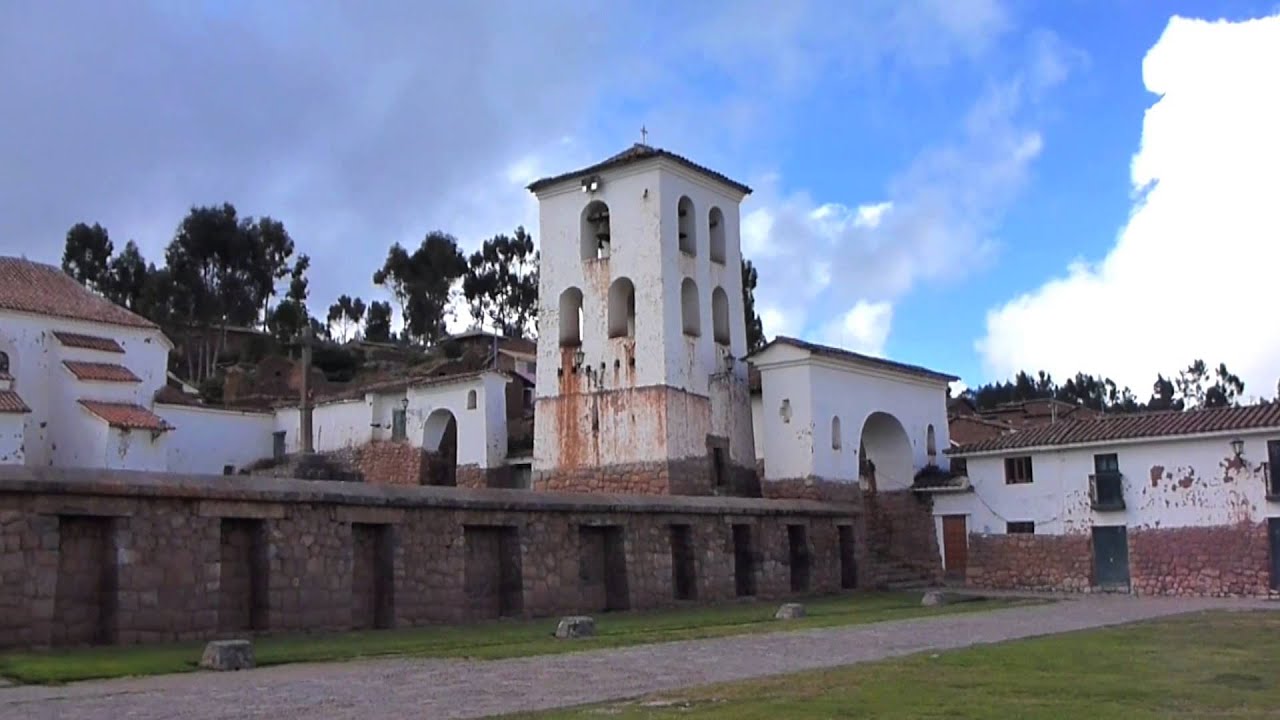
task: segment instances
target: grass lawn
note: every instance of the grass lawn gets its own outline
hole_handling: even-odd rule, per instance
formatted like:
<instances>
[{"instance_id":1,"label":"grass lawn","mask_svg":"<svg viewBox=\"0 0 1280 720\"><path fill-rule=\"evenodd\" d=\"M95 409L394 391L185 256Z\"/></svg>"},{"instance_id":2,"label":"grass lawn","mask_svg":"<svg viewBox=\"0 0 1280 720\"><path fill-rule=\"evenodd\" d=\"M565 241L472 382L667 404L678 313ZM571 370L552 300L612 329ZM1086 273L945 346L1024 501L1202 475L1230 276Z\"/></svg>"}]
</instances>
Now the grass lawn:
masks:
<instances>
[{"instance_id":1,"label":"grass lawn","mask_svg":"<svg viewBox=\"0 0 1280 720\"><path fill-rule=\"evenodd\" d=\"M920 606L920 592L862 593L805 600L808 618L782 623L773 619L777 602L756 602L650 612L596 614L597 637L563 642L552 637L557 619L502 621L462 626L442 626L395 630L261 637L254 641L258 665L340 660L389 655L461 658L494 659L567 652L669 641L856 624L940 614L989 610L1027 601L992 599L928 608ZM87 679L194 671L203 647L203 642L160 646L91 648L65 651L0 654L0 676L24 683L56 683Z\"/></svg>"},{"instance_id":2,"label":"grass lawn","mask_svg":"<svg viewBox=\"0 0 1280 720\"><path fill-rule=\"evenodd\" d=\"M535 718L695 718L770 719L863 718L1074 718L1139 720L1149 718L1270 718L1280 716L1280 641L1280 612L1227 613L1217 612L935 654L926 653L878 663L703 688L662 697L520 717Z\"/></svg>"}]
</instances>

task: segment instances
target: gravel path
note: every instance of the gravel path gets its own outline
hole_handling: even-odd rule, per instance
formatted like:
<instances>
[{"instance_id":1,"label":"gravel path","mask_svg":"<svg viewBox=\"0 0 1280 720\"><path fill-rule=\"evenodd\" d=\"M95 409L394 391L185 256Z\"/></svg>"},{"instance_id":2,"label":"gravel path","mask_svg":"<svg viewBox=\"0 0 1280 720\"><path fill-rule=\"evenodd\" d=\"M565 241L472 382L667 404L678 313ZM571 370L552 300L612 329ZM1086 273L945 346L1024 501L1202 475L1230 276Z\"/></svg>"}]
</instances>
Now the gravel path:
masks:
<instances>
[{"instance_id":1,"label":"gravel path","mask_svg":"<svg viewBox=\"0 0 1280 720\"><path fill-rule=\"evenodd\" d=\"M307 719L466 718L619 699L704 684L863 662L928 650L938 650L1090 628L1208 609L1277 608L1275 603L1205 599L1140 599L1102 596L1035 606L836 628L658 644L622 649L486 662L419 659L387 659L343 663L286 665L238 673L200 673L81 683L60 687L0 687L0 718L106 718L208 720L227 718Z\"/></svg>"}]
</instances>

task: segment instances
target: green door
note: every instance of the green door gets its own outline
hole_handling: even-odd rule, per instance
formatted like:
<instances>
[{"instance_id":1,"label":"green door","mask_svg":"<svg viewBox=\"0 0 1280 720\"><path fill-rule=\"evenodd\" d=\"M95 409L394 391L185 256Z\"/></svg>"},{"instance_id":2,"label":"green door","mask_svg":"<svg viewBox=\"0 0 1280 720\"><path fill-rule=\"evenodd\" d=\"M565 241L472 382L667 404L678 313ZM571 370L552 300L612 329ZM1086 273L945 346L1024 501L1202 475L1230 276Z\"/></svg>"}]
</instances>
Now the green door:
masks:
<instances>
[{"instance_id":1,"label":"green door","mask_svg":"<svg viewBox=\"0 0 1280 720\"><path fill-rule=\"evenodd\" d=\"M1108 526L1092 528L1092 539L1094 559L1094 584L1104 590L1128 592L1130 582L1126 526Z\"/></svg>"}]
</instances>

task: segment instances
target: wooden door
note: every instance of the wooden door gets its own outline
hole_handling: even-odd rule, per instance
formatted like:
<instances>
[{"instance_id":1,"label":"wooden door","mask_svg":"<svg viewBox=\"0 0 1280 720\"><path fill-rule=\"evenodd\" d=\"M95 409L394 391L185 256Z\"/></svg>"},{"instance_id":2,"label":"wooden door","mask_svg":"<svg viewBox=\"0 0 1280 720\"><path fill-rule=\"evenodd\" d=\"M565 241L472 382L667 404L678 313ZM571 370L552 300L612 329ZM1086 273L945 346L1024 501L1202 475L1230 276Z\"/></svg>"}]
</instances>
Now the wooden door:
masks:
<instances>
[{"instance_id":1,"label":"wooden door","mask_svg":"<svg viewBox=\"0 0 1280 720\"><path fill-rule=\"evenodd\" d=\"M949 580L963 581L966 575L967 565L967 536L966 517L962 515L949 515L943 517L943 530L944 560L946 575Z\"/></svg>"},{"instance_id":2,"label":"wooden door","mask_svg":"<svg viewBox=\"0 0 1280 720\"><path fill-rule=\"evenodd\" d=\"M1271 566L1270 579L1270 588L1273 590L1280 590L1280 518L1268 518L1268 528L1270 551Z\"/></svg>"}]
</instances>

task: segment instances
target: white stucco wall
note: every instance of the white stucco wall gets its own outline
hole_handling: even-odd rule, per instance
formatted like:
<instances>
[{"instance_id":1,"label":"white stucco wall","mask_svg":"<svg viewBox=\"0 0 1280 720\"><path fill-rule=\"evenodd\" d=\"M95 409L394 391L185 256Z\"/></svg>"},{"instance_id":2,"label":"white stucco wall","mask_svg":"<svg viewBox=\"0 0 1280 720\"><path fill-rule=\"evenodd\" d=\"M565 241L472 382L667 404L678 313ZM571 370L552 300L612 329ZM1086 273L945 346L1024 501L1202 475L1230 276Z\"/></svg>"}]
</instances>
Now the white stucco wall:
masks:
<instances>
[{"instance_id":1,"label":"white stucco wall","mask_svg":"<svg viewBox=\"0 0 1280 720\"><path fill-rule=\"evenodd\" d=\"M166 469L171 472L203 474L221 474L225 465L232 465L237 471L256 461L272 457L275 420L272 414L177 405L156 404L155 411L175 428L167 439Z\"/></svg>"},{"instance_id":2,"label":"white stucco wall","mask_svg":"<svg viewBox=\"0 0 1280 720\"><path fill-rule=\"evenodd\" d=\"M0 413L0 464L7 464L20 465L25 463L25 455L23 438L25 429L25 416L21 413Z\"/></svg>"},{"instance_id":3,"label":"white stucco wall","mask_svg":"<svg viewBox=\"0 0 1280 720\"><path fill-rule=\"evenodd\" d=\"M857 483L859 475L859 447L866 421L874 413L887 413L900 423L910 449L910 468L896 469L869 451L877 465L877 487L883 491L909 488L915 471L929 463L927 438L929 426L933 427L936 450L947 448L946 382L873 367L856 367L811 355L809 351L779 343L753 359L761 371L762 390L756 432L763 440L766 480L811 477ZM832 419L840 418L840 448L833 447ZM790 422L782 418L783 401L789 401ZM934 460L945 467L947 459L939 453Z\"/></svg>"},{"instance_id":4,"label":"white stucco wall","mask_svg":"<svg viewBox=\"0 0 1280 720\"><path fill-rule=\"evenodd\" d=\"M943 515L966 515L969 533L1005 534L1007 521L1034 521L1036 534L1088 533L1094 525L1125 525L1132 528L1168 528L1232 524L1241 521L1257 522L1267 517L1280 516L1280 504L1267 501L1263 469L1267 454L1266 441L1280 439L1280 430L1266 433L1240 433L1161 440L1155 439L1095 446L968 457L967 466L974 492L935 495L933 510L939 534ZM1094 454L1116 453L1123 479L1125 507L1124 511L1095 511L1090 507L1089 476L1094 473ZM1011 485L1005 484L1004 457L1031 455L1034 482ZM1234 436L1245 440L1244 467L1230 467L1233 456L1229 443Z\"/></svg>"},{"instance_id":5,"label":"white stucco wall","mask_svg":"<svg viewBox=\"0 0 1280 720\"><path fill-rule=\"evenodd\" d=\"M90 466L111 469L125 469L138 471L163 472L167 469L168 444L171 439L170 433L154 433L143 430L124 430L108 426L100 421L97 436L103 440L101 462L90 463Z\"/></svg>"},{"instance_id":6,"label":"white stucco wall","mask_svg":"<svg viewBox=\"0 0 1280 720\"><path fill-rule=\"evenodd\" d=\"M457 424L457 462L461 465L473 464L482 467L497 467L505 462L507 441L505 389L508 378L500 373L484 373L480 375L463 376L454 382L439 382L409 388L406 392L368 394L362 398L318 405L313 412L314 449L318 452L330 452L363 445L373 440L390 440L392 436L393 413L401 408L403 399L407 397L406 422L407 439L412 445L434 451L437 447L427 447L428 439L438 443L441 426L437 423L444 415L432 415L441 410L452 413ZM275 413L272 430L286 432L286 452L299 452L299 414L297 408L280 408ZM468 410L468 394L476 393L476 407ZM272 438L268 432L266 439L267 456L270 456Z\"/></svg>"},{"instance_id":7,"label":"white stucco wall","mask_svg":"<svg viewBox=\"0 0 1280 720\"><path fill-rule=\"evenodd\" d=\"M100 444L84 440L84 435L93 433L93 423L102 424L88 415L78 403L78 399L130 402L150 408L153 395L166 381L167 360L171 345L159 330L92 323L0 310L0 350L9 354L13 387L32 410L25 418L25 460L28 465L72 467L94 466L101 455ZM141 379L141 383L107 383L78 381L62 364L65 359L119 364L128 368ZM124 354L65 347L51 333L56 330L115 339L125 350Z\"/></svg>"}]
</instances>

